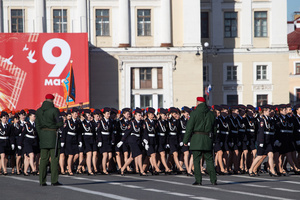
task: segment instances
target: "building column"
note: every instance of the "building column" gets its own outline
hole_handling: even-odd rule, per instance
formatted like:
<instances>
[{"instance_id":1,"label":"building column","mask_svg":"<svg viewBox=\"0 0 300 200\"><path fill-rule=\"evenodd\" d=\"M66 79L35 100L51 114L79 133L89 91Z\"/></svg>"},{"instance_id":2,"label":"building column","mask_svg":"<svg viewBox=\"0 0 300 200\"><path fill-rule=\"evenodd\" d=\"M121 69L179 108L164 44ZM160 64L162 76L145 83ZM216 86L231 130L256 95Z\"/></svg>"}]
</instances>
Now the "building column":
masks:
<instances>
[{"instance_id":1,"label":"building column","mask_svg":"<svg viewBox=\"0 0 300 200\"><path fill-rule=\"evenodd\" d=\"M160 20L161 24L161 47L170 47L172 46L171 35L171 4L170 0L161 0L161 16Z\"/></svg>"},{"instance_id":2,"label":"building column","mask_svg":"<svg viewBox=\"0 0 300 200\"><path fill-rule=\"evenodd\" d=\"M183 23L184 27L183 40L183 46L201 46L201 15L200 0L184 0L183 3Z\"/></svg>"},{"instance_id":3,"label":"building column","mask_svg":"<svg viewBox=\"0 0 300 200\"><path fill-rule=\"evenodd\" d=\"M78 27L79 27L78 32L87 32L87 1L85 0L77 0L77 9L78 15L77 13L78 19L78 24L79 22Z\"/></svg>"},{"instance_id":4,"label":"building column","mask_svg":"<svg viewBox=\"0 0 300 200\"><path fill-rule=\"evenodd\" d=\"M242 12L240 12L241 14L241 21L244 23L240 23L241 29L241 36L240 34L241 42L241 47L244 48L251 48L253 45L252 41L253 29L252 30L253 25L252 21L253 17L252 12L253 14L252 7L252 0L244 0L240 3L242 3Z\"/></svg>"},{"instance_id":5,"label":"building column","mask_svg":"<svg viewBox=\"0 0 300 200\"><path fill-rule=\"evenodd\" d=\"M34 31L37 32L41 32L39 33L46 32L46 28L45 11L45 0L35 0L36 14L35 24Z\"/></svg>"},{"instance_id":6,"label":"building column","mask_svg":"<svg viewBox=\"0 0 300 200\"><path fill-rule=\"evenodd\" d=\"M267 15L268 21L267 20L268 28L268 35L270 39L270 47L273 48L286 48L288 47L287 36L287 29L280 26L281 25L285 25L287 21L287 1L274 1L274 0L270 2L271 6L271 11L268 12L268 17Z\"/></svg>"},{"instance_id":7,"label":"building column","mask_svg":"<svg viewBox=\"0 0 300 200\"><path fill-rule=\"evenodd\" d=\"M130 47L130 43L129 26L129 0L119 0L119 47Z\"/></svg>"}]
</instances>

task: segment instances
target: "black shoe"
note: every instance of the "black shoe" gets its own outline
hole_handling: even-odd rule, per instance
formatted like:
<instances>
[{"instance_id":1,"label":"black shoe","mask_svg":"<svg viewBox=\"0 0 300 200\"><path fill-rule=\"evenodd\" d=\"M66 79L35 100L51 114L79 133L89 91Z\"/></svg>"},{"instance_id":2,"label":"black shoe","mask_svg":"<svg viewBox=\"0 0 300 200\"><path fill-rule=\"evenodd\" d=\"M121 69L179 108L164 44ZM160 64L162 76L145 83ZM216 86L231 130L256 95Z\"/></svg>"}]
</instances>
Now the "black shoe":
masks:
<instances>
[{"instance_id":1,"label":"black shoe","mask_svg":"<svg viewBox=\"0 0 300 200\"><path fill-rule=\"evenodd\" d=\"M202 185L201 181L200 183L196 182L195 182L191 185Z\"/></svg>"},{"instance_id":2,"label":"black shoe","mask_svg":"<svg viewBox=\"0 0 300 200\"><path fill-rule=\"evenodd\" d=\"M6 172L4 172L3 175L6 176L9 174Z\"/></svg>"},{"instance_id":3,"label":"black shoe","mask_svg":"<svg viewBox=\"0 0 300 200\"><path fill-rule=\"evenodd\" d=\"M250 178L251 177L255 177L256 176L254 172L250 172L252 173L249 173Z\"/></svg>"},{"instance_id":4,"label":"black shoe","mask_svg":"<svg viewBox=\"0 0 300 200\"><path fill-rule=\"evenodd\" d=\"M218 185L217 182L213 182L212 185Z\"/></svg>"},{"instance_id":5,"label":"black shoe","mask_svg":"<svg viewBox=\"0 0 300 200\"><path fill-rule=\"evenodd\" d=\"M44 184L40 184L40 186L47 186L47 183L42 183Z\"/></svg>"},{"instance_id":6,"label":"black shoe","mask_svg":"<svg viewBox=\"0 0 300 200\"><path fill-rule=\"evenodd\" d=\"M24 176L29 176L29 174L28 173L24 173Z\"/></svg>"},{"instance_id":7,"label":"black shoe","mask_svg":"<svg viewBox=\"0 0 300 200\"><path fill-rule=\"evenodd\" d=\"M273 174L270 170L269 172L269 174L272 178L272 176L277 177L279 176L277 174Z\"/></svg>"},{"instance_id":8,"label":"black shoe","mask_svg":"<svg viewBox=\"0 0 300 200\"><path fill-rule=\"evenodd\" d=\"M189 176L193 177L194 175L191 173L187 173L187 176Z\"/></svg>"},{"instance_id":9,"label":"black shoe","mask_svg":"<svg viewBox=\"0 0 300 200\"><path fill-rule=\"evenodd\" d=\"M57 182L55 183L50 184L53 186L59 186L64 185L59 182Z\"/></svg>"},{"instance_id":10,"label":"black shoe","mask_svg":"<svg viewBox=\"0 0 300 200\"><path fill-rule=\"evenodd\" d=\"M148 176L145 172L144 173L140 173L140 176Z\"/></svg>"}]
</instances>

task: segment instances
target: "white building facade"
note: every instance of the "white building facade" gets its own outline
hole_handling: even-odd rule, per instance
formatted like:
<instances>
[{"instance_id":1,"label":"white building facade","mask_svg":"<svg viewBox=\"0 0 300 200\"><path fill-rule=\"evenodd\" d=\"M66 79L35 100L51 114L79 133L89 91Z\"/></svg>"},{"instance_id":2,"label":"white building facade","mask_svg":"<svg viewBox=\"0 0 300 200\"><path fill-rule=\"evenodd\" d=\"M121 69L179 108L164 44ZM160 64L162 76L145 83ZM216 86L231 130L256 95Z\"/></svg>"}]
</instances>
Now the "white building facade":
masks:
<instances>
[{"instance_id":1,"label":"white building facade","mask_svg":"<svg viewBox=\"0 0 300 200\"><path fill-rule=\"evenodd\" d=\"M0 32L66 32L71 33L88 32L90 44L90 102L92 107L146 107L195 106L195 97L204 95L205 88L211 84L212 89L209 93L209 104L250 104L257 105L267 103L274 104L285 103L289 100L288 85L288 55L286 23L286 1L270 0L97 0L1 0ZM209 43L209 47L202 47L205 42Z\"/></svg>"}]
</instances>

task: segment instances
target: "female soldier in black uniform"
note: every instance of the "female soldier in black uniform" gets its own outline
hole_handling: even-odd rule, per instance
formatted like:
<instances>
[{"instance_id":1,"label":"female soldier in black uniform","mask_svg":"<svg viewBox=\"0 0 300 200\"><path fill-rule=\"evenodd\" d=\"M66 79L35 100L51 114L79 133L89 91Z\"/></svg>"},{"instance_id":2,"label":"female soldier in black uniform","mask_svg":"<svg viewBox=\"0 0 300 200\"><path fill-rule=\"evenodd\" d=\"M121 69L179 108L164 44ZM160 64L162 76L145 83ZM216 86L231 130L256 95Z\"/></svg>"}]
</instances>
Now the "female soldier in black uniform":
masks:
<instances>
[{"instance_id":1,"label":"female soldier in black uniform","mask_svg":"<svg viewBox=\"0 0 300 200\"><path fill-rule=\"evenodd\" d=\"M37 169L38 169L37 165L39 161L39 151L38 136L37 131L35 127L35 121L36 117L35 114L35 110L29 110L29 121L24 125L21 136L21 143L24 144L24 151L23 149L24 155L24 175L26 176L30 175L27 172L29 165L30 165L32 172L33 176L37 174ZM21 146L21 144L18 145ZM35 164L36 161L36 166Z\"/></svg>"},{"instance_id":2,"label":"female soldier in black uniform","mask_svg":"<svg viewBox=\"0 0 300 200\"><path fill-rule=\"evenodd\" d=\"M184 172L182 166L180 166L178 155L179 145L179 133L181 130L180 131L179 118L180 118L179 113L177 109L173 107L172 107L168 110L171 115L171 117L168 121L168 126L169 130L168 131L167 144L170 148L169 155L170 153L170 155L168 160L169 162L172 157L177 167L177 171L180 173Z\"/></svg>"},{"instance_id":3,"label":"female soldier in black uniform","mask_svg":"<svg viewBox=\"0 0 300 200\"><path fill-rule=\"evenodd\" d=\"M102 117L101 112L99 109L95 109L93 113L92 112L93 116L93 120L92 123L94 128L93 132L94 131L96 136L95 138L95 142L97 145L97 130L100 125L100 121ZM95 156L93 153L93 162L94 170L94 174L97 174L98 172L98 157L101 157L99 156L98 155L98 150Z\"/></svg>"},{"instance_id":4,"label":"female soldier in black uniform","mask_svg":"<svg viewBox=\"0 0 300 200\"><path fill-rule=\"evenodd\" d=\"M103 118L104 119L100 120L100 124L97 129L97 137L98 145L96 145L100 148L100 152L102 155L103 156L102 161L103 174L106 175L108 175L107 169L110 167L106 165L111 162L110 161L112 158L112 144L114 144L115 137L113 133L112 132L112 124L110 121L110 108L106 107L101 110L103 114Z\"/></svg>"},{"instance_id":5,"label":"female soldier in black uniform","mask_svg":"<svg viewBox=\"0 0 300 200\"><path fill-rule=\"evenodd\" d=\"M124 171L130 164L133 160L134 159L139 169L136 169L137 172L139 170L141 176L146 176L146 174L143 170L142 161L142 154L141 139L143 131L142 123L141 121L142 117L141 112L142 114L142 110L140 108L136 108L133 112L134 116L134 118L129 124L122 139L117 145L120 148L127 139L131 151L130 156L122 167L121 170L121 175L124 176Z\"/></svg>"},{"instance_id":6,"label":"female soldier in black uniform","mask_svg":"<svg viewBox=\"0 0 300 200\"><path fill-rule=\"evenodd\" d=\"M67 163L68 167L68 174L69 176L73 176L73 171L72 173L73 165L73 160L74 156L78 157L79 150L78 147L82 146L82 136L80 135L79 128L79 121L77 120L78 114L78 109L74 107L71 111L71 119L67 120L64 126L63 132L63 136L61 142L61 146L64 147L65 145L65 153L68 157Z\"/></svg>"},{"instance_id":7,"label":"female soldier in black uniform","mask_svg":"<svg viewBox=\"0 0 300 200\"><path fill-rule=\"evenodd\" d=\"M254 111L255 110L253 106L249 105L247 105L246 116L246 124L245 122L246 130L246 136L247 140L246 144L248 148L249 153L251 153L250 158L251 158L250 160L246 159L250 156L245 156L246 162L250 168L249 163L251 164L256 156L256 145L255 147L257 128L257 120L253 117Z\"/></svg>"},{"instance_id":8,"label":"female soldier in black uniform","mask_svg":"<svg viewBox=\"0 0 300 200\"><path fill-rule=\"evenodd\" d=\"M239 130L238 124L238 120L237 118L239 113L238 108L237 106L232 106L230 110L231 110L231 114L228 121L229 123L229 130L230 128L229 137L229 144L230 154L228 162L229 164L228 170L230 170L231 172L232 163L233 161L234 167L234 173L237 174L239 173L239 162L238 157L239 153L238 146L238 128Z\"/></svg>"},{"instance_id":9,"label":"female soldier in black uniform","mask_svg":"<svg viewBox=\"0 0 300 200\"><path fill-rule=\"evenodd\" d=\"M131 109L129 108L123 108L121 112L121 116L119 121L118 122L117 130L118 132L118 139L116 139L116 143L118 143L123 139L121 138L125 135L125 131L126 131L131 119ZM117 152L122 153L123 153L124 162L125 164L130 154L130 148L128 143L126 139L123 144L119 149L116 144L116 155L117 153ZM127 170L127 172L131 172L132 171L128 165ZM120 167L118 163L119 170L121 169L122 165Z\"/></svg>"},{"instance_id":10,"label":"female soldier in black uniform","mask_svg":"<svg viewBox=\"0 0 300 200\"><path fill-rule=\"evenodd\" d=\"M190 155L189 152L189 146L184 146L183 143L183 138L186 131L186 126L190 116L191 111L192 111L189 107L186 106L182 107L182 115L179 121L181 133L179 137L180 151L181 149L180 163L182 167L182 159L184 163L187 171L187 175L192 176L193 176L192 171L192 167L193 163L192 160L193 160L191 155L191 159L189 160Z\"/></svg>"},{"instance_id":11,"label":"female soldier in black uniform","mask_svg":"<svg viewBox=\"0 0 300 200\"><path fill-rule=\"evenodd\" d=\"M273 148L274 138L274 134L275 128L269 116L270 114L270 109L267 105L262 108L263 114L263 116L261 116L258 127L257 140L258 144L257 151L257 156L254 160L249 170L249 175L252 176L256 176L253 172L253 170L256 165L263 157L263 156L268 155L269 159L270 173L269 171L270 176L274 176L276 177L278 176L275 171L274 168Z\"/></svg>"},{"instance_id":12,"label":"female soldier in black uniform","mask_svg":"<svg viewBox=\"0 0 300 200\"><path fill-rule=\"evenodd\" d=\"M1 114L0 134L0 150L1 162L0 169L2 165L3 173L3 175L7 175L7 154L10 149L12 144L14 148L14 144L12 143L14 138L14 135L11 135L10 129L10 125L7 122L7 118L8 114L4 111L2 111Z\"/></svg>"},{"instance_id":13,"label":"female soldier in black uniform","mask_svg":"<svg viewBox=\"0 0 300 200\"><path fill-rule=\"evenodd\" d=\"M247 122L245 109L247 108L243 105L240 105L239 108L239 114L237 118L238 120L239 129L238 138L238 144L240 163L240 169L242 174L247 173L248 173L247 161L248 151L247 145L246 128L246 124Z\"/></svg>"},{"instance_id":14,"label":"female soldier in black uniform","mask_svg":"<svg viewBox=\"0 0 300 200\"><path fill-rule=\"evenodd\" d=\"M173 171L168 167L166 160L166 153L165 155L166 149L166 145L168 125L167 120L167 115L168 111L166 109L160 108L157 111L160 116L160 117L157 122L157 128L158 142L158 146L157 150L160 155L160 160L163 165L165 169L165 173L168 174L169 174Z\"/></svg>"},{"instance_id":15,"label":"female soldier in black uniform","mask_svg":"<svg viewBox=\"0 0 300 200\"><path fill-rule=\"evenodd\" d=\"M19 117L19 121L18 124L15 124L16 129L15 130L15 135L17 135L16 142L17 145L18 143L18 147L16 151L16 161L17 171L17 175L20 175L21 173L21 166L23 162L22 161L23 150L23 145L21 141L21 134L24 126L26 122L25 120L26 118L26 112L23 110L22 110L18 113Z\"/></svg>"},{"instance_id":16,"label":"female soldier in black uniform","mask_svg":"<svg viewBox=\"0 0 300 200\"><path fill-rule=\"evenodd\" d=\"M65 169L65 149L66 148L62 147L61 146L60 151L59 164L60 168L60 172L63 176L64 175L66 174ZM62 119L64 124L65 124L67 119L67 115L63 110L61 113L60 111L60 116ZM62 135L64 127L63 126L58 129L58 131L59 137L62 138ZM69 115L71 118L71 113Z\"/></svg>"},{"instance_id":17,"label":"female soldier in black uniform","mask_svg":"<svg viewBox=\"0 0 300 200\"><path fill-rule=\"evenodd\" d=\"M84 152L86 155L86 162L88 171L88 175L94 175L92 168L92 156L93 158L96 154L97 156L97 149L96 142L95 137L96 139L96 134L94 130L95 128L90 120L91 119L90 116L89 110L86 110L84 114L83 115L84 119L81 122L80 127L80 131L82 134L84 150Z\"/></svg>"},{"instance_id":18,"label":"female soldier in black uniform","mask_svg":"<svg viewBox=\"0 0 300 200\"><path fill-rule=\"evenodd\" d=\"M11 125L11 140L12 150L14 151L14 155L11 156L15 156L15 160L17 157L17 153L19 149L17 147L17 143L19 135L21 131L20 129L19 118L18 114L15 114L13 117ZM17 175L20 175L20 164L18 161L18 164L15 164L16 170ZM12 170L12 174L15 174L13 173L15 169L13 167Z\"/></svg>"},{"instance_id":19,"label":"female soldier in black uniform","mask_svg":"<svg viewBox=\"0 0 300 200\"><path fill-rule=\"evenodd\" d=\"M146 148L148 158L145 158L150 160L150 163L152 167L152 174L157 175L161 172L157 165L156 154L156 147L155 149L156 144L156 140L157 136L156 131L156 122L154 119L155 108L149 107L147 109L146 107L147 115L147 119L145 119L143 127L144 131L143 136L143 142L145 145L145 150ZM149 146L148 150L147 147L147 146Z\"/></svg>"},{"instance_id":20,"label":"female soldier in black uniform","mask_svg":"<svg viewBox=\"0 0 300 200\"><path fill-rule=\"evenodd\" d=\"M295 117L294 120L295 118L294 127L294 138L296 149L296 150L298 153L298 159L297 157L298 167L300 164L300 104L298 104L294 106L294 113Z\"/></svg>"}]
</instances>

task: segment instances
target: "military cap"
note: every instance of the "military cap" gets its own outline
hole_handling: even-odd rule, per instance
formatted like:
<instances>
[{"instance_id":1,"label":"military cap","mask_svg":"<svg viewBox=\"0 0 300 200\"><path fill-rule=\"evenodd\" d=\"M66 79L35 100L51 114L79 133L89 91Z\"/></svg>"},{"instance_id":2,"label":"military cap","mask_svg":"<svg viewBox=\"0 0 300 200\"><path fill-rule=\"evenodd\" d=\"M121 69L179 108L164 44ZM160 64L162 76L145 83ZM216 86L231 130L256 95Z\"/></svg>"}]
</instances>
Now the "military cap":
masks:
<instances>
[{"instance_id":1,"label":"military cap","mask_svg":"<svg viewBox=\"0 0 300 200\"><path fill-rule=\"evenodd\" d=\"M146 110L147 113L151 113L154 114L155 113L155 109L151 107L147 107Z\"/></svg>"},{"instance_id":2,"label":"military cap","mask_svg":"<svg viewBox=\"0 0 300 200\"><path fill-rule=\"evenodd\" d=\"M2 111L1 114L1 118L8 115L8 113L4 111Z\"/></svg>"},{"instance_id":3,"label":"military cap","mask_svg":"<svg viewBox=\"0 0 300 200\"><path fill-rule=\"evenodd\" d=\"M75 112L79 112L79 109L76 107L75 107L71 109L71 113Z\"/></svg>"},{"instance_id":4,"label":"military cap","mask_svg":"<svg viewBox=\"0 0 300 200\"><path fill-rule=\"evenodd\" d=\"M136 110L135 108L133 112L135 115L135 113L139 113L142 114L143 112L143 110L137 107L136 106Z\"/></svg>"},{"instance_id":5,"label":"military cap","mask_svg":"<svg viewBox=\"0 0 300 200\"><path fill-rule=\"evenodd\" d=\"M192 110L190 110L192 109L186 106L185 106L181 108L181 110L186 112L191 113Z\"/></svg>"},{"instance_id":6,"label":"military cap","mask_svg":"<svg viewBox=\"0 0 300 200\"><path fill-rule=\"evenodd\" d=\"M107 112L110 112L112 110L108 107L103 107L105 108L101 109L101 111L103 114Z\"/></svg>"}]
</instances>

